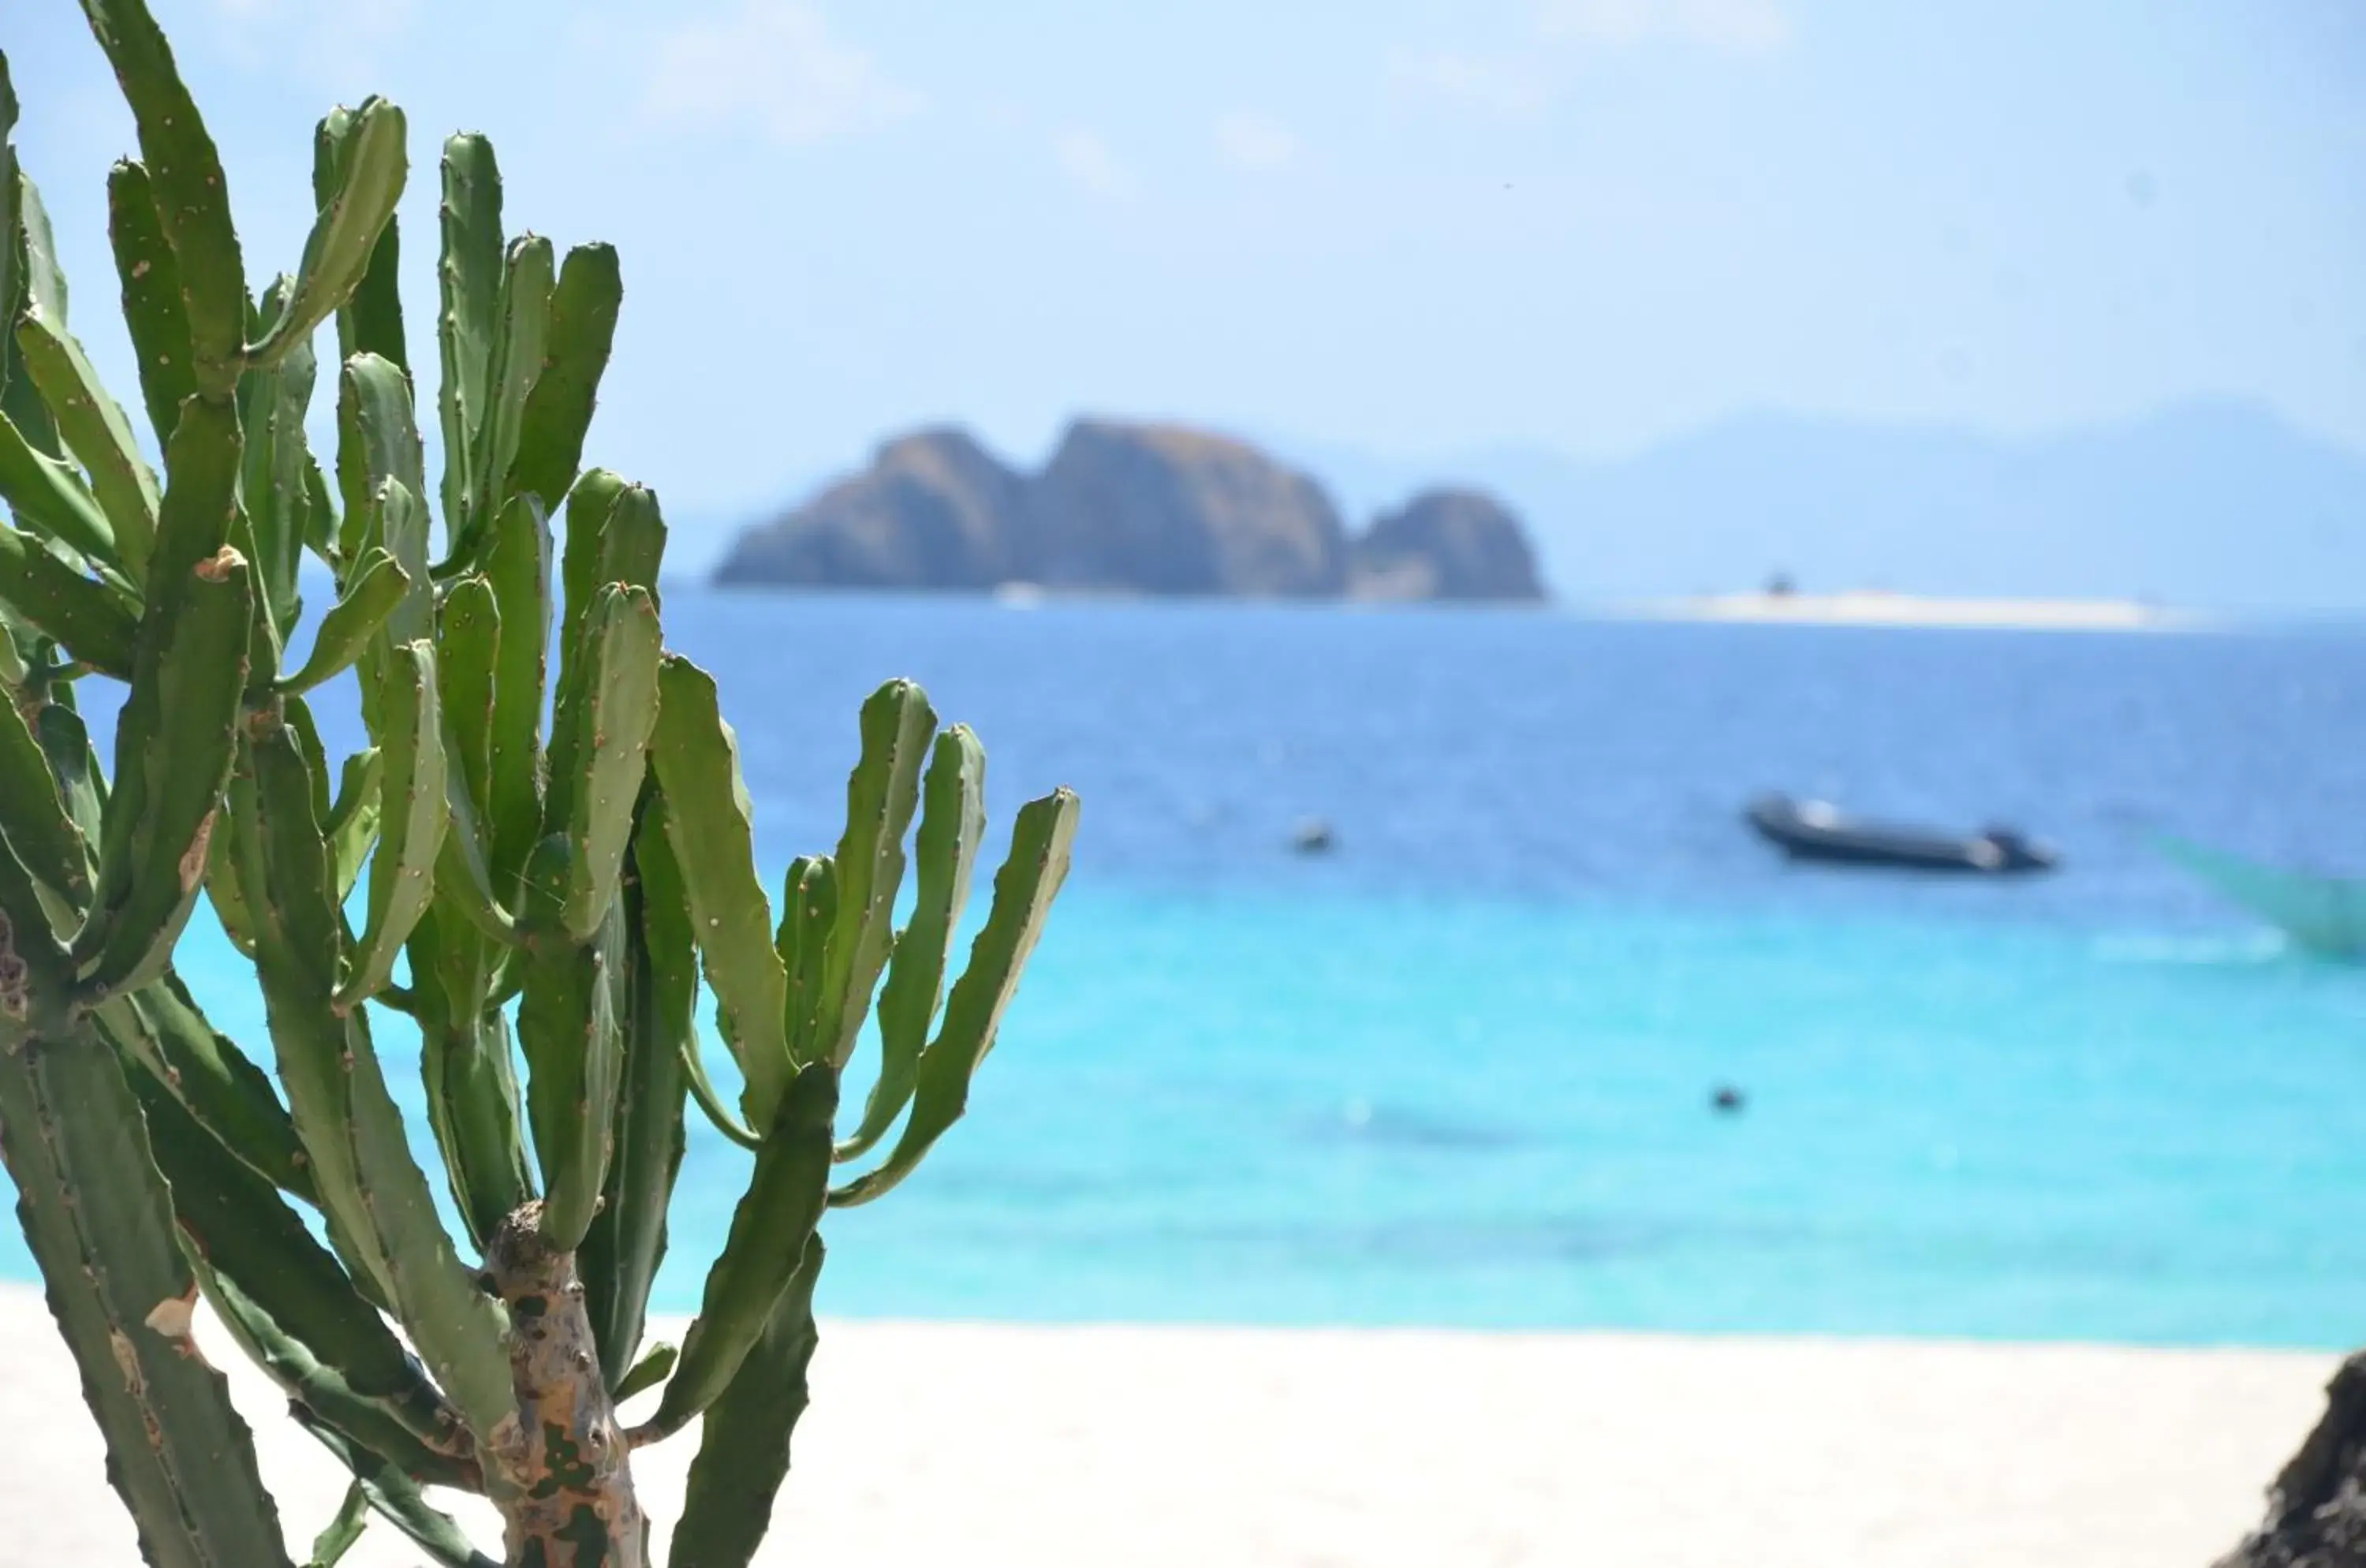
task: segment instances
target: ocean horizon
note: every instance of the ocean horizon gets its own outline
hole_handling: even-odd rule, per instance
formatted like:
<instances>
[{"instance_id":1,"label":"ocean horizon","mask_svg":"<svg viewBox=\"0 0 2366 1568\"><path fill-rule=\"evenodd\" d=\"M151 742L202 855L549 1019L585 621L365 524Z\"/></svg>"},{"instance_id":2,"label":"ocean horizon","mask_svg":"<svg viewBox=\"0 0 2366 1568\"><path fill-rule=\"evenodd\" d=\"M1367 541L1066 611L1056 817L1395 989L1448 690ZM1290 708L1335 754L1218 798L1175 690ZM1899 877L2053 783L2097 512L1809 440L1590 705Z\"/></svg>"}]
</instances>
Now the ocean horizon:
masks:
<instances>
[{"instance_id":1,"label":"ocean horizon","mask_svg":"<svg viewBox=\"0 0 2366 1568\"><path fill-rule=\"evenodd\" d=\"M2158 829L2297 865L2366 871L2365 638L2348 626L2242 626L2142 636L1629 622L1562 615L1202 604L1084 604L668 591L674 645L715 672L739 738L767 874L834 840L861 698L883 678L909 674L986 742L990 857L1020 801L1065 782L1085 797L1076 870L962 1122L892 1203L832 1215L824 1314L895 1317L1631 1329L2344 1348L2366 1336L2366 1147L2349 1109L2366 1084L2366 972L2297 954L2151 852ZM2006 821L2059 847L2064 868L2036 879L1957 879L1793 867L1746 831L1741 807L1770 788L1964 829ZM738 1155L693 1113L659 1310L690 1310L741 1181ZM261 1008L240 962L201 915L181 968L220 1027L267 1059ZM382 1012L379 1041L433 1171L405 1030ZM1294 852L1298 826L1319 818L1335 836L1329 854ZM355 743L352 715L321 715L332 753ZM12 1234L0 1273L30 1277ZM1711 1110L1720 1086L1745 1097L1739 1114Z\"/></svg>"}]
</instances>

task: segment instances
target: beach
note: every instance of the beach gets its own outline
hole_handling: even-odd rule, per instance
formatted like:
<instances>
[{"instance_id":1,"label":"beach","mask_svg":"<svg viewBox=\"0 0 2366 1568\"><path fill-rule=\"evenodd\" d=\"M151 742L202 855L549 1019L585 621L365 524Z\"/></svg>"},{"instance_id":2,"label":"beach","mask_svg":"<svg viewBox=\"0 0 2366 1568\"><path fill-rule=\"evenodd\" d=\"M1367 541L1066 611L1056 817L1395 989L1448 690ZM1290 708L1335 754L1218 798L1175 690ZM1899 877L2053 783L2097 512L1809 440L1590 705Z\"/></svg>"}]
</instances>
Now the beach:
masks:
<instances>
[{"instance_id":1,"label":"beach","mask_svg":"<svg viewBox=\"0 0 2366 1568\"><path fill-rule=\"evenodd\" d=\"M2256 1520L2263 1488L2315 1415L2335 1356L2299 1352L1774 1337L828 1321L793 1471L760 1562L985 1567L1400 1568L1529 1563L1882 1565L1886 1568L2206 1565ZM16 1351L0 1390L0 1536L7 1560L92 1568L138 1562L68 1360L34 1288L0 1286L0 1334ZM214 1333L208 1337L251 1422L298 1559L343 1496L344 1472L283 1416L275 1391ZM638 1459L644 1498L663 1529L676 1512L695 1436L686 1434ZM380 1522L345 1561L360 1568L411 1568L420 1554ZM498 1544L489 1514L470 1516L480 1545Z\"/></svg>"},{"instance_id":2,"label":"beach","mask_svg":"<svg viewBox=\"0 0 2366 1568\"><path fill-rule=\"evenodd\" d=\"M2210 624L2207 617L2191 611L2121 599L1941 597L1876 590L1857 590L1831 593L1743 592L1646 603L1612 611L1651 618L1718 622L2001 630L2157 631L2198 629Z\"/></svg>"}]
</instances>

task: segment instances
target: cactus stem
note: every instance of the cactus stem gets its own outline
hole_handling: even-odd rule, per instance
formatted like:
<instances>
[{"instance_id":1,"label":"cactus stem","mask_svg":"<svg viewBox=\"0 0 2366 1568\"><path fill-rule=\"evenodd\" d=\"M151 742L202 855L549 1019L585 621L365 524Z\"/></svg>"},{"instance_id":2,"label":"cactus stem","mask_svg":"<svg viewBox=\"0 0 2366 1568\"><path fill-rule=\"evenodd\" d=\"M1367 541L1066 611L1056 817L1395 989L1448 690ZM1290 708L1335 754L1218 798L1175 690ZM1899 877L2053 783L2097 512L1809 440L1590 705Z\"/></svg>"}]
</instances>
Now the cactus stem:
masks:
<instances>
[{"instance_id":1,"label":"cactus stem","mask_svg":"<svg viewBox=\"0 0 2366 1568\"><path fill-rule=\"evenodd\" d=\"M510 1360L518 1409L516 1426L496 1434L501 1478L492 1487L493 1500L503 1516L509 1562L600 1563L604 1568L648 1568L646 1521L631 1480L629 1453L600 1363L574 1254L546 1245L538 1200L513 1211L492 1237L485 1250L485 1282L508 1306L513 1325Z\"/></svg>"}]
</instances>

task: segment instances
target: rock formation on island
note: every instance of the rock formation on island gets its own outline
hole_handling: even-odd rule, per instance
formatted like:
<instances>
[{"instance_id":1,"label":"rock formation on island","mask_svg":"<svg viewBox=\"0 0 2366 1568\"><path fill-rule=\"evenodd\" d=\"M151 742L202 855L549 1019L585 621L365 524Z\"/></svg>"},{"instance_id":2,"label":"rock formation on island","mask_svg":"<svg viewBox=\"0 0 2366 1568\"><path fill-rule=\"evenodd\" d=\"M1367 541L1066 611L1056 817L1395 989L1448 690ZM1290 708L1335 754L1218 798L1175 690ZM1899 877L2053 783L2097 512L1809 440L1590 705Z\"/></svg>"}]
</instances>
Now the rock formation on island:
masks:
<instances>
[{"instance_id":1,"label":"rock formation on island","mask_svg":"<svg viewBox=\"0 0 2366 1568\"><path fill-rule=\"evenodd\" d=\"M1538 575L1535 555L1516 518L1493 497L1474 490L1445 489L1423 492L1400 509L1381 514L1353 546L1353 569L1359 595L1376 598L1464 600L1542 600L1546 595Z\"/></svg>"},{"instance_id":2,"label":"rock formation on island","mask_svg":"<svg viewBox=\"0 0 2366 1568\"><path fill-rule=\"evenodd\" d=\"M1245 442L1177 425L1082 419L1070 426L1046 467L1032 477L1010 468L960 429L927 429L884 443L865 470L833 483L783 517L744 532L715 574L719 583L975 592L1023 583L1056 592L1211 596L1536 601L1545 597L1519 521L1489 496L1462 489L1428 491L1351 537L1324 487Z\"/></svg>"},{"instance_id":3,"label":"rock formation on island","mask_svg":"<svg viewBox=\"0 0 2366 1568\"><path fill-rule=\"evenodd\" d=\"M1016 521L1023 511L1025 482L963 431L944 429L919 432L884 444L866 470L832 484L777 524L744 532L717 576L720 581L862 587L982 591L1023 575L1018 567Z\"/></svg>"}]
</instances>

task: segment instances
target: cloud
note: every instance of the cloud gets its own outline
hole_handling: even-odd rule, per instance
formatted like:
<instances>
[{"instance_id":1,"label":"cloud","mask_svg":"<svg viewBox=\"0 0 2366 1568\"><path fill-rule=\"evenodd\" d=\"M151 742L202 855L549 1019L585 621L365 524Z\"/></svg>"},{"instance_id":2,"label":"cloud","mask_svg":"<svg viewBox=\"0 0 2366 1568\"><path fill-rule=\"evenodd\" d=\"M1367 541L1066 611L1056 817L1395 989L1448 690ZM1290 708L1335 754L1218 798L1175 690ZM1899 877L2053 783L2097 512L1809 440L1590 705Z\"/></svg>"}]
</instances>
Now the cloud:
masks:
<instances>
[{"instance_id":1,"label":"cloud","mask_svg":"<svg viewBox=\"0 0 2366 1568\"><path fill-rule=\"evenodd\" d=\"M1100 133L1083 128L1070 128L1056 134L1052 141L1053 158L1063 175L1076 187L1102 200L1129 201L1139 196L1141 187L1132 171Z\"/></svg>"},{"instance_id":2,"label":"cloud","mask_svg":"<svg viewBox=\"0 0 2366 1568\"><path fill-rule=\"evenodd\" d=\"M1794 27L1785 0L1529 0L1530 46L1521 53L1392 51L1386 68L1387 85L1394 94L1500 120L1527 121L1540 118L1563 88L1578 58L1671 43L1737 56L1769 56L1788 45Z\"/></svg>"},{"instance_id":3,"label":"cloud","mask_svg":"<svg viewBox=\"0 0 2366 1568\"><path fill-rule=\"evenodd\" d=\"M1219 115L1211 127L1217 152L1225 163L1245 172L1261 174L1284 172L1298 164L1302 154L1302 144L1288 125L1273 116L1248 109L1236 109Z\"/></svg>"},{"instance_id":4,"label":"cloud","mask_svg":"<svg viewBox=\"0 0 2366 1568\"><path fill-rule=\"evenodd\" d=\"M1601 48L1626 48L1659 41L1684 43L1736 54L1765 54L1783 48L1790 39L1793 23L1781 0L1534 0L1537 28L1543 37Z\"/></svg>"},{"instance_id":5,"label":"cloud","mask_svg":"<svg viewBox=\"0 0 2366 1568\"><path fill-rule=\"evenodd\" d=\"M1386 73L1390 89L1401 96L1429 101L1493 118L1515 121L1533 120L1541 115L1553 96L1553 85L1531 63L1489 55L1448 51L1423 53L1401 50L1391 52Z\"/></svg>"},{"instance_id":6,"label":"cloud","mask_svg":"<svg viewBox=\"0 0 2366 1568\"><path fill-rule=\"evenodd\" d=\"M880 130L921 109L921 95L884 73L868 52L836 35L818 8L801 0L739 0L732 8L682 24L653 40L641 111L651 121L686 128L751 127L780 146L805 147Z\"/></svg>"}]
</instances>

